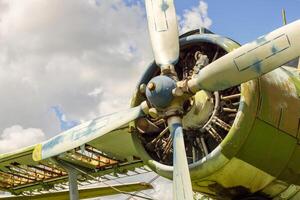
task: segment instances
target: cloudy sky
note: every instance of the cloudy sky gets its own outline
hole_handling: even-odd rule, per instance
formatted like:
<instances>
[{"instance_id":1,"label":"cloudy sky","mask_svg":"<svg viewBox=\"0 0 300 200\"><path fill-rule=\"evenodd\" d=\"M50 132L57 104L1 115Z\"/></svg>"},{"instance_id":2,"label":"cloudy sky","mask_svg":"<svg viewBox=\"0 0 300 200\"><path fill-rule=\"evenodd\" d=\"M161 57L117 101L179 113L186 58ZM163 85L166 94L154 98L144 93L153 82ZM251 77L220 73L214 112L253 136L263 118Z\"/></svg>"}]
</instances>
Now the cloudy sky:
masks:
<instances>
[{"instance_id":1,"label":"cloudy sky","mask_svg":"<svg viewBox=\"0 0 300 200\"><path fill-rule=\"evenodd\" d=\"M129 106L129 101L138 79L152 59L152 54L147 29L144 6L141 2L114 0L53 0L49 1L45 0L0 0L0 7L0 100L0 110L2 114L0 122L0 152L5 152L23 146L35 143L59 133L62 128L57 111L63 112L64 120L84 121L103 114L114 112ZM184 31L204 25L208 27L213 23L207 14L208 6L203 0L186 10L179 16L181 29Z\"/></svg>"},{"instance_id":2,"label":"cloudy sky","mask_svg":"<svg viewBox=\"0 0 300 200\"><path fill-rule=\"evenodd\" d=\"M129 106L129 101L137 81L152 58L143 1L137 0L4 0L0 0L0 112L0 153L36 143L55 135L64 129L64 125L79 123L97 116L123 109ZM281 25L280 9L286 7L289 21L299 18L298 9L300 5L300 0L293 0L278 2L257 0L248 2L235 0L223 1L176 0L180 29L186 31L201 26L205 26L220 34L231 37L242 43L253 39Z\"/></svg>"},{"instance_id":3,"label":"cloudy sky","mask_svg":"<svg viewBox=\"0 0 300 200\"><path fill-rule=\"evenodd\" d=\"M3 132L4 141L10 133L14 134L21 131L23 126L24 134L28 128L37 132L42 131L46 137L55 135L59 132L60 126L52 109L53 106L59 106L69 119L74 119L82 121L128 106L129 99L138 78L151 56L144 16L144 11L140 5L134 5L128 6L120 0L100 1L74 0L40 0L27 0L23 1L3 0L0 4L1 11L0 18L0 89L2 93L0 101L0 113L6 113L0 119L0 128ZM29 138L28 141L36 141ZM0 145L0 152L2 147L5 145Z\"/></svg>"}]
</instances>

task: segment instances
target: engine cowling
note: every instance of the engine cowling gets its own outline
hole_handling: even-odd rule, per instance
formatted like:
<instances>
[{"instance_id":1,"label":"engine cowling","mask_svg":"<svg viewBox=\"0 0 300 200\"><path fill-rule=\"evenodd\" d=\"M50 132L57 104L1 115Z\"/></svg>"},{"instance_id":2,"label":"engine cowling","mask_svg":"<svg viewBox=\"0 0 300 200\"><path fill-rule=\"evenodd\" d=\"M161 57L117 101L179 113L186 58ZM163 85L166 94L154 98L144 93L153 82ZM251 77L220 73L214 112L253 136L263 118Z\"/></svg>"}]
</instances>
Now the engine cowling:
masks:
<instances>
[{"instance_id":1,"label":"engine cowling","mask_svg":"<svg viewBox=\"0 0 300 200\"><path fill-rule=\"evenodd\" d=\"M300 102L298 97L300 93L300 80L298 71L280 68L260 78L226 90L212 93L201 91L184 103L183 123L185 134L185 145L194 190L222 199L232 199L273 197L287 190L299 190L298 186L291 185L300 183L299 163L297 159L300 155L298 142L299 134ZM167 178L172 179L172 151L170 137L164 119L156 119L150 116L135 121L132 125L133 130L132 137L140 157L152 170ZM179 63L175 66L179 79L186 79L191 75L193 70L197 70L197 56L198 52L207 56L210 63L238 47L237 43L227 38L212 34L196 34L182 36L180 42L181 50ZM160 69L152 62L140 81L132 101L132 106L136 106L146 99L143 87L153 78L160 74Z\"/></svg>"},{"instance_id":2,"label":"engine cowling","mask_svg":"<svg viewBox=\"0 0 300 200\"><path fill-rule=\"evenodd\" d=\"M238 114L238 110L244 107L240 105L242 88L238 86L226 90L212 93L201 91L197 93L194 97L185 102L183 122L184 129L186 133L185 142L187 155L192 178L197 177L206 176L210 173L205 166L211 162L215 162L213 158L218 155L220 145L226 138L230 132L231 128L235 122ZM132 135L137 149L141 157L148 166L161 175L171 179L172 175L172 148L170 136L164 119L157 120L149 116L144 117L134 122L135 131ZM197 53L205 54L211 62L231 51L239 47L239 44L227 38L209 33L210 34L194 34L181 38L180 43L181 49L179 62L175 67L178 77L182 80L187 78L195 69L197 65ZM148 84L149 81L160 74L160 70L153 62L144 75L139 83L138 87ZM132 106L138 105L147 98L143 90L137 89L132 102ZM199 173L199 168L202 168L209 173ZM220 167L223 164L219 163Z\"/></svg>"}]
</instances>

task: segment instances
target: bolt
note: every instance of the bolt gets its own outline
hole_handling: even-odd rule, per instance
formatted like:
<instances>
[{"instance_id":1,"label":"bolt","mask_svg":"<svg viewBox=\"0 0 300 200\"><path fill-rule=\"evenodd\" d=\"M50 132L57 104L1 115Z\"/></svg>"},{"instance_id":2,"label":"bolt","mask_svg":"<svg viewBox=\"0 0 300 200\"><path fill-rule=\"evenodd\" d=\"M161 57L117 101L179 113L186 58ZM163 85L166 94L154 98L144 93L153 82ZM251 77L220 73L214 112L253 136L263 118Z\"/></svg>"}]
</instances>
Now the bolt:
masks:
<instances>
[{"instance_id":1,"label":"bolt","mask_svg":"<svg viewBox=\"0 0 300 200\"><path fill-rule=\"evenodd\" d=\"M177 88L179 87L175 88L172 90L173 97L174 96L175 96L179 97L183 95L184 93L181 88Z\"/></svg>"},{"instance_id":2,"label":"bolt","mask_svg":"<svg viewBox=\"0 0 300 200\"><path fill-rule=\"evenodd\" d=\"M141 84L139 88L140 93L145 94L146 90L146 86L147 88L146 84Z\"/></svg>"},{"instance_id":3,"label":"bolt","mask_svg":"<svg viewBox=\"0 0 300 200\"><path fill-rule=\"evenodd\" d=\"M158 116L158 111L154 108L150 108L149 111L149 115L153 118L157 118Z\"/></svg>"},{"instance_id":4,"label":"bolt","mask_svg":"<svg viewBox=\"0 0 300 200\"><path fill-rule=\"evenodd\" d=\"M130 126L129 127L128 132L130 133L134 133L135 129L132 125Z\"/></svg>"},{"instance_id":5,"label":"bolt","mask_svg":"<svg viewBox=\"0 0 300 200\"><path fill-rule=\"evenodd\" d=\"M155 83L151 82L147 85L147 87L150 91L154 91L156 87Z\"/></svg>"},{"instance_id":6,"label":"bolt","mask_svg":"<svg viewBox=\"0 0 300 200\"><path fill-rule=\"evenodd\" d=\"M161 72L163 75L170 74L172 70L170 69L172 68L171 65L165 65L161 67Z\"/></svg>"}]
</instances>

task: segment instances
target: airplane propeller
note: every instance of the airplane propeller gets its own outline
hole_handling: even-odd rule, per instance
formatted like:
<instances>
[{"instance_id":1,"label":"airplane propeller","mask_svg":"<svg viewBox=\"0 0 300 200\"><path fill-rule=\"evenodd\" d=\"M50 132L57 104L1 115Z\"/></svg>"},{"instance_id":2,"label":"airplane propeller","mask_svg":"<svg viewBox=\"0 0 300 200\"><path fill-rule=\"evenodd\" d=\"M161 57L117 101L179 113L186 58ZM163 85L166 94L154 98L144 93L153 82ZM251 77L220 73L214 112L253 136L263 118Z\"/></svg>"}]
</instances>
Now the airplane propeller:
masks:
<instances>
[{"instance_id":1,"label":"airplane propeller","mask_svg":"<svg viewBox=\"0 0 300 200\"><path fill-rule=\"evenodd\" d=\"M161 67L162 71L167 68L169 72L169 75L173 74L173 78L177 79L174 67L178 60L179 54L179 37L177 19L175 8L173 0L145 0L146 6L148 25L153 51L156 64ZM181 118L176 111L180 109L180 107L175 106L175 115L168 118L168 124L171 135L173 139L173 163L174 168L173 173L173 198L178 199L193 199L193 194L189 171L185 149L183 131L181 120ZM169 105L173 100L172 90L175 89L176 85L175 81L165 76L160 76L151 80L148 86L147 93L147 98L154 107L159 108L164 108L165 105ZM177 101L174 105L177 105Z\"/></svg>"},{"instance_id":2,"label":"airplane propeller","mask_svg":"<svg viewBox=\"0 0 300 200\"><path fill-rule=\"evenodd\" d=\"M194 93L200 90L214 91L226 89L259 77L275 69L296 58L300 55L300 19L292 23L275 30L261 37L250 43L246 44L239 48L229 53L208 65L199 72L197 76L192 79L188 82L188 89Z\"/></svg>"},{"instance_id":3,"label":"airplane propeller","mask_svg":"<svg viewBox=\"0 0 300 200\"><path fill-rule=\"evenodd\" d=\"M146 93L147 99L153 107L159 110L163 110L167 113L169 129L173 139L173 194L175 199L193 199L193 194L186 154L184 143L184 139L180 111L183 109L181 104L184 93L190 96L201 90L216 91L226 89L256 78L279 67L300 55L300 20L286 26L280 28L268 34L229 53L205 67L196 75L190 80L177 81L176 73L173 66L178 62L179 52L179 47L178 28L175 8L173 0L145 0L148 21L148 25L154 56L156 64L160 67L162 72L160 76L153 78L148 84ZM169 75L164 71L165 67L169 69Z\"/></svg>"},{"instance_id":4,"label":"airplane propeller","mask_svg":"<svg viewBox=\"0 0 300 200\"><path fill-rule=\"evenodd\" d=\"M189 80L178 81L174 66L178 62L179 56L179 43L177 19L173 0L145 0L149 29L155 61L157 65L161 68L161 75L152 78L147 85L146 92L147 101L136 107L124 111L99 118L84 123L60 134L53 138L41 144L36 146L33 155L33 160L38 161L60 155L67 151L81 146L118 128L123 126L129 122L148 114L151 115L151 109L156 109L165 113L163 117L167 119L168 125L173 141L173 189L174 199L183 200L189 200L193 199L193 193L186 153L184 142L184 137L181 119L183 114L183 102L200 90L214 91L226 89L258 77L279 67L300 55L300 20L280 28L270 33L227 54L203 68Z\"/></svg>"},{"instance_id":5,"label":"airplane propeller","mask_svg":"<svg viewBox=\"0 0 300 200\"><path fill-rule=\"evenodd\" d=\"M178 31L177 18L175 8L173 0L145 0L146 9L147 13L148 25L155 61L158 66L162 66L172 64L176 64L178 60L179 54L179 39L178 41L179 35Z\"/></svg>"},{"instance_id":6,"label":"airplane propeller","mask_svg":"<svg viewBox=\"0 0 300 200\"><path fill-rule=\"evenodd\" d=\"M173 172L173 199L178 199L176 200L185 199L193 199L193 194L190 176L185 148L184 141L183 129L181 119L181 117L177 116L173 116L168 119L168 124L172 138L173 138L173 163L174 167Z\"/></svg>"}]
</instances>

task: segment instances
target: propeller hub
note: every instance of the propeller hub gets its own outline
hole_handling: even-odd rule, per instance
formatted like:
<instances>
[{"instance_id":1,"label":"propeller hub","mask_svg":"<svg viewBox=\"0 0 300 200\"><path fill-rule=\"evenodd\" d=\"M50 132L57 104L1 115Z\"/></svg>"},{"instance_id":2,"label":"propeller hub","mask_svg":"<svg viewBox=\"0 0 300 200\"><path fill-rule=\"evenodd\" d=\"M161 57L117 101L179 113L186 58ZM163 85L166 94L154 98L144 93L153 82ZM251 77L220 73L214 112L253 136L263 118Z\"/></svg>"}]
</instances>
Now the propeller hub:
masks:
<instances>
[{"instance_id":1,"label":"propeller hub","mask_svg":"<svg viewBox=\"0 0 300 200\"><path fill-rule=\"evenodd\" d=\"M150 80L150 81L147 86L146 93L147 98L150 103L156 108L161 109L163 109L169 106L174 97L172 93L172 89L176 88L176 83L174 80L167 76L157 76Z\"/></svg>"}]
</instances>

